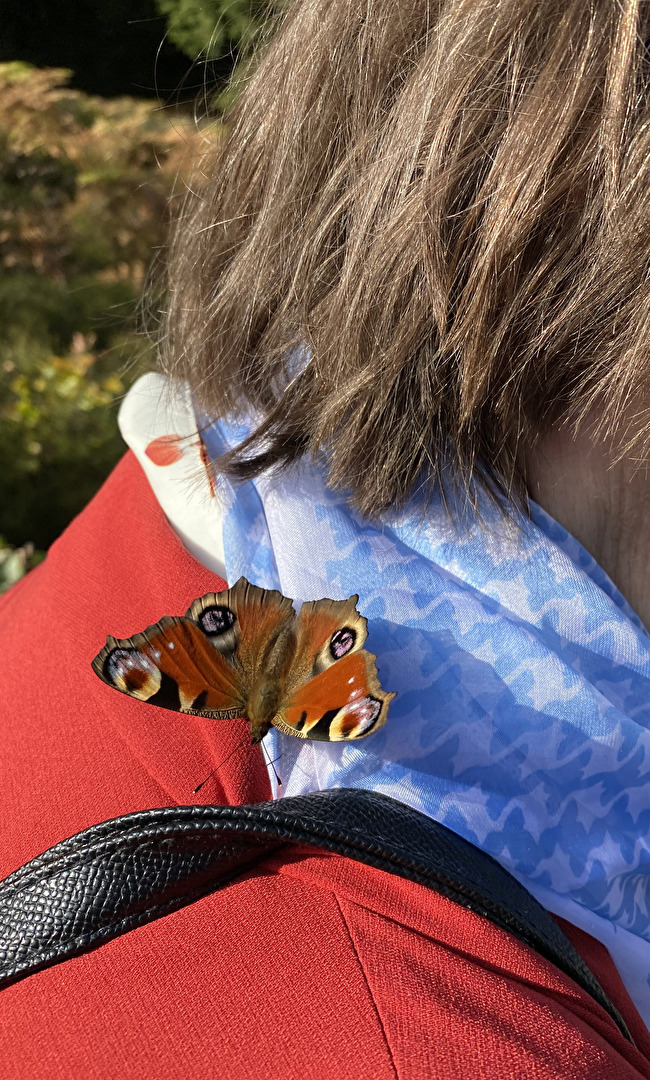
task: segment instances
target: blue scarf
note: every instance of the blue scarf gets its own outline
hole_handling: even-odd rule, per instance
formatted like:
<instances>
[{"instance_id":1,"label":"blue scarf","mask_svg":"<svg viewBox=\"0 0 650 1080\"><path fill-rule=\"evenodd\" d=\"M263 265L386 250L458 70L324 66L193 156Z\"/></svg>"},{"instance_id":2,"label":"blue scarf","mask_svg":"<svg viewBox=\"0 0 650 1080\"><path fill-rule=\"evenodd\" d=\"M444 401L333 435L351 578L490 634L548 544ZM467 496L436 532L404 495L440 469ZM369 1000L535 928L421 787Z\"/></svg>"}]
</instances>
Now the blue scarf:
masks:
<instances>
[{"instance_id":1,"label":"blue scarf","mask_svg":"<svg viewBox=\"0 0 650 1080\"><path fill-rule=\"evenodd\" d=\"M386 727L357 744L317 743L286 737L273 729L266 742L281 774L283 796L341 786L381 791L440 821L494 857L551 910L591 933L607 946L642 1016L650 1026L650 636L618 590L583 547L534 503L531 519L507 520L484 498L479 515L463 510L459 527L452 526L440 500L422 515L415 505L376 526L362 520L340 495L330 492L318 467L304 465L236 487L220 478L225 560L229 582L243 575L258 586L277 589L299 601L359 594L359 610L368 620L368 648L376 654L382 687L397 692ZM238 443L246 429L220 421L203 434L212 458Z\"/></svg>"}]
</instances>

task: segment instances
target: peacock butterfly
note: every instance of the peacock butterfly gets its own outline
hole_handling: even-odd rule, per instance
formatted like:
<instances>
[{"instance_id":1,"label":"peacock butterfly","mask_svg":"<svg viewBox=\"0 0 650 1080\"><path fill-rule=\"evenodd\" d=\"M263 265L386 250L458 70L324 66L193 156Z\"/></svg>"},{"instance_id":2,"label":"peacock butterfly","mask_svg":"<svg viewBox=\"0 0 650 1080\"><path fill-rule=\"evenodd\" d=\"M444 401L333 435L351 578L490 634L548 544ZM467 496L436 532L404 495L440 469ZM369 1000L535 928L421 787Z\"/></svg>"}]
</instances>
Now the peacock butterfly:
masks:
<instances>
[{"instance_id":1,"label":"peacock butterfly","mask_svg":"<svg viewBox=\"0 0 650 1080\"><path fill-rule=\"evenodd\" d=\"M357 612L358 595L342 601L323 599L304 603L296 616L292 601L278 591L260 589L242 577L232 588L195 599L184 617L168 616L132 637L120 640L110 637L91 665L103 682L132 697L176 711L218 719L246 718L250 722L251 742L259 743L273 725L284 734L320 741L348 741L365 737L385 724L390 701L397 695L381 690L374 655L363 648L367 635L367 620Z\"/></svg>"}]
</instances>

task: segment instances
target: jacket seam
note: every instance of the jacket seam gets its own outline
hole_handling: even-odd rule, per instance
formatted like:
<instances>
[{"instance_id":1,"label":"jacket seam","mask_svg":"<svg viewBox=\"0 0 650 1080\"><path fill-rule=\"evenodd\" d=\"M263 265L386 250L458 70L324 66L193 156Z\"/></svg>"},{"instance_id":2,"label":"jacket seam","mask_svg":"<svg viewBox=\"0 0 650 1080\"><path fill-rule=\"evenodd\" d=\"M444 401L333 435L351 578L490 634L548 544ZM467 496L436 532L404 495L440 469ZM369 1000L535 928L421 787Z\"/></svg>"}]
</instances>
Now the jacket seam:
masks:
<instances>
[{"instance_id":1,"label":"jacket seam","mask_svg":"<svg viewBox=\"0 0 650 1080\"><path fill-rule=\"evenodd\" d=\"M332 894L338 910L353 953L362 976L381 1031L388 1056L395 1080L399 1080L399 1074L381 1013L355 942L348 922L338 897Z\"/></svg>"}]
</instances>

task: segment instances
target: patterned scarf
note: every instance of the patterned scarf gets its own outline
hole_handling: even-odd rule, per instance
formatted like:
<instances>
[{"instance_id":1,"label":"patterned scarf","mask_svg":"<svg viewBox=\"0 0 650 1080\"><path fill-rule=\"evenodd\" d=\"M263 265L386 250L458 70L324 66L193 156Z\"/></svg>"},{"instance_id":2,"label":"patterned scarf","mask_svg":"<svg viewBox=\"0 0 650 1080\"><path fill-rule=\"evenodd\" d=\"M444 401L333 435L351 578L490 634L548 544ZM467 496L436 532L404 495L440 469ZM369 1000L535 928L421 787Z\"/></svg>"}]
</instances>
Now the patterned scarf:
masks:
<instances>
[{"instance_id":1,"label":"patterned scarf","mask_svg":"<svg viewBox=\"0 0 650 1080\"><path fill-rule=\"evenodd\" d=\"M227 581L243 575L259 586L279 590L299 601L359 593L359 611L368 618L368 648L376 654L382 687L397 692L386 727L358 744L308 742L271 731L266 746L282 777L282 796L341 786L383 791L443 823L497 859L548 908L599 938L609 949L646 1023L650 1023L650 637L619 591L581 545L536 504L530 520L505 520L486 499L479 503L480 517L465 509L459 529L453 527L439 500L422 516L415 507L376 526L363 522L342 497L329 491L318 468L302 467L237 487L222 479L219 484ZM220 422L202 434L212 459L242 439L246 429Z\"/></svg>"}]
</instances>

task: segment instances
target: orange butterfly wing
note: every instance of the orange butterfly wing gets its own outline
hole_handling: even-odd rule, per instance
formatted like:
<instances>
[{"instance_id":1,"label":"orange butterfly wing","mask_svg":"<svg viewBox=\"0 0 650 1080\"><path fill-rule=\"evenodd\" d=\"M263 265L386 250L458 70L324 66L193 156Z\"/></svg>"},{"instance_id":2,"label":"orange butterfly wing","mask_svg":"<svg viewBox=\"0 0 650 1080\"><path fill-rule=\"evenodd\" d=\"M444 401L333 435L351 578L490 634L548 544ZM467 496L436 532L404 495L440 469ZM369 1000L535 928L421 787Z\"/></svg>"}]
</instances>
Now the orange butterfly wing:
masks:
<instances>
[{"instance_id":1,"label":"orange butterfly wing","mask_svg":"<svg viewBox=\"0 0 650 1080\"><path fill-rule=\"evenodd\" d=\"M93 669L104 682L129 696L169 709L218 719L246 717L250 689L259 672L270 665L272 646L282 634L288 641L295 614L291 600L276 591L262 590L241 578L233 587L220 593L208 594L194 601L184 617L167 616L133 637L119 640L109 636L106 645L92 663Z\"/></svg>"},{"instance_id":2,"label":"orange butterfly wing","mask_svg":"<svg viewBox=\"0 0 650 1080\"><path fill-rule=\"evenodd\" d=\"M290 700L273 721L274 725L286 734L319 741L347 741L365 737L385 724L388 714L388 705L395 695L382 690L378 680L374 656L366 650L359 650L341 659L305 683L295 691Z\"/></svg>"},{"instance_id":3,"label":"orange butterfly wing","mask_svg":"<svg viewBox=\"0 0 650 1080\"><path fill-rule=\"evenodd\" d=\"M92 663L93 669L104 682L125 694L164 708L216 718L235 718L243 716L245 707L237 669L225 659L198 625L187 618L166 616L143 632L126 639L107 638L107 643Z\"/></svg>"},{"instance_id":4,"label":"orange butterfly wing","mask_svg":"<svg viewBox=\"0 0 650 1080\"><path fill-rule=\"evenodd\" d=\"M363 648L367 635L367 620L356 611L357 595L343 601L321 600L303 604L295 623L296 648L285 699L272 723L282 732L303 738L322 741L346 741L362 738L381 727L387 720L389 704L395 694L382 691L378 678L374 655Z\"/></svg>"}]
</instances>

